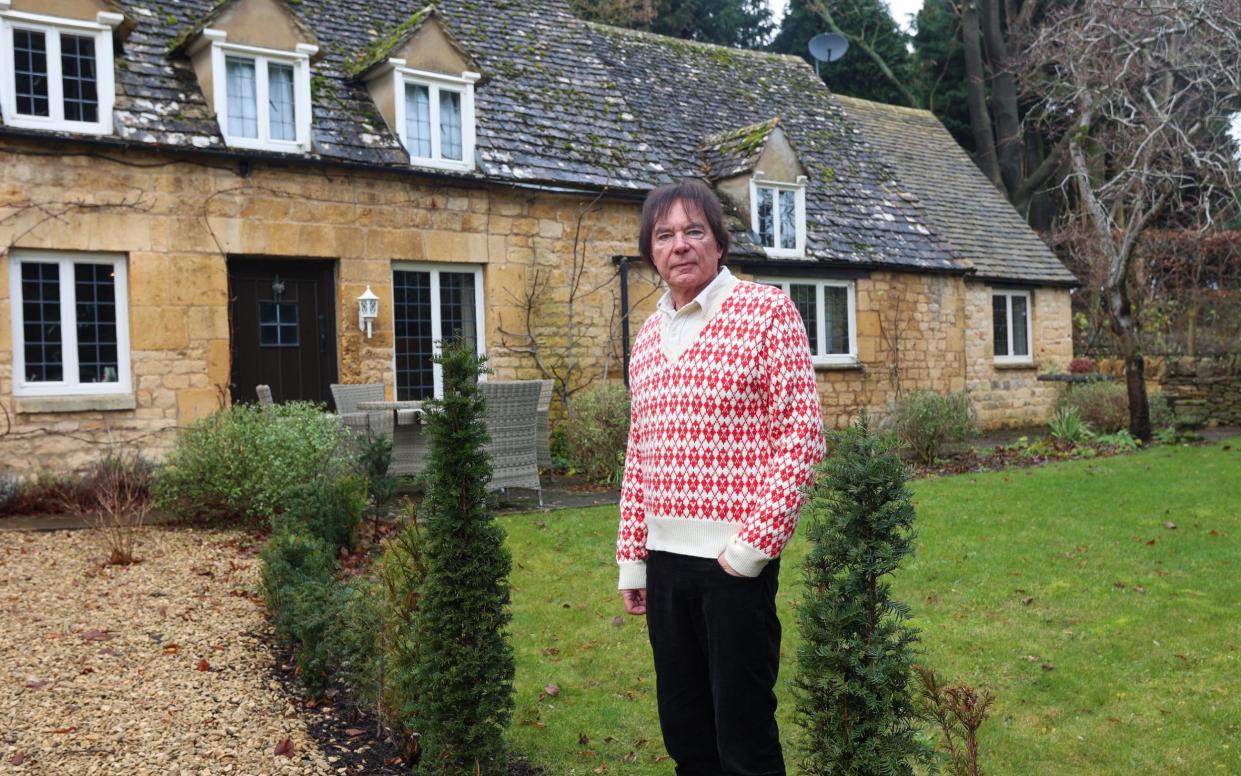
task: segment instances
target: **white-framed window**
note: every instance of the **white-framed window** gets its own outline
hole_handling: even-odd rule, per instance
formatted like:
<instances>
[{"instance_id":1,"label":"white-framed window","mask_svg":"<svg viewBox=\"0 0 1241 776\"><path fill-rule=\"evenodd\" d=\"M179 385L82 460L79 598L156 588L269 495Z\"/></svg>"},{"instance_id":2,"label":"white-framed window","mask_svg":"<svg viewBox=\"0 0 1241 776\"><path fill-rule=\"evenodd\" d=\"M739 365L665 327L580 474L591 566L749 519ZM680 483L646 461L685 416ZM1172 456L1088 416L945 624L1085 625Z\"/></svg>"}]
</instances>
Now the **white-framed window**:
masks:
<instances>
[{"instance_id":1,"label":"white-framed window","mask_svg":"<svg viewBox=\"0 0 1241 776\"><path fill-rule=\"evenodd\" d=\"M475 123L474 104L474 84L480 77L479 73L467 72L459 77L396 66L393 71L395 80L395 121L401 140L414 165L449 169L474 170Z\"/></svg>"},{"instance_id":2,"label":"white-framed window","mask_svg":"<svg viewBox=\"0 0 1241 776\"><path fill-rule=\"evenodd\" d=\"M854 281L826 279L764 278L757 282L779 287L789 296L798 310L806 327L813 363L817 365L857 365L856 290Z\"/></svg>"},{"instance_id":3,"label":"white-framed window","mask_svg":"<svg viewBox=\"0 0 1241 776\"><path fill-rule=\"evenodd\" d=\"M1029 291L994 291L992 295L993 335L995 363L1032 363L1031 351L1032 329L1031 314L1031 295Z\"/></svg>"},{"instance_id":4,"label":"white-framed window","mask_svg":"<svg viewBox=\"0 0 1241 776\"><path fill-rule=\"evenodd\" d=\"M0 111L7 126L91 134L111 134L115 93L112 29L124 21L118 13L99 13L95 22L4 10L9 4L0 0Z\"/></svg>"},{"instance_id":5,"label":"white-framed window","mask_svg":"<svg viewBox=\"0 0 1241 776\"><path fill-rule=\"evenodd\" d=\"M482 269L476 265L393 263L394 368L397 400L420 400L443 396L442 368L432 358L439 353L442 340L458 334L473 343L478 354L485 354L484 305Z\"/></svg>"},{"instance_id":6,"label":"white-framed window","mask_svg":"<svg viewBox=\"0 0 1241 776\"><path fill-rule=\"evenodd\" d=\"M779 183L753 178L750 182L750 194L752 229L758 243L762 246L769 257L796 257L804 255L806 231L805 198L805 179L800 177L797 183Z\"/></svg>"},{"instance_id":7,"label":"white-framed window","mask_svg":"<svg viewBox=\"0 0 1241 776\"><path fill-rule=\"evenodd\" d=\"M214 109L226 144L235 147L295 153L309 151L311 144L310 56L319 50L311 44L299 44L290 52L228 43L226 32L207 28L202 38L212 46L211 56Z\"/></svg>"},{"instance_id":8,"label":"white-framed window","mask_svg":"<svg viewBox=\"0 0 1241 776\"><path fill-rule=\"evenodd\" d=\"M126 259L123 255L33 250L13 250L10 261L10 284L13 342L13 387L15 396L89 395L130 393L131 385Z\"/></svg>"}]
</instances>

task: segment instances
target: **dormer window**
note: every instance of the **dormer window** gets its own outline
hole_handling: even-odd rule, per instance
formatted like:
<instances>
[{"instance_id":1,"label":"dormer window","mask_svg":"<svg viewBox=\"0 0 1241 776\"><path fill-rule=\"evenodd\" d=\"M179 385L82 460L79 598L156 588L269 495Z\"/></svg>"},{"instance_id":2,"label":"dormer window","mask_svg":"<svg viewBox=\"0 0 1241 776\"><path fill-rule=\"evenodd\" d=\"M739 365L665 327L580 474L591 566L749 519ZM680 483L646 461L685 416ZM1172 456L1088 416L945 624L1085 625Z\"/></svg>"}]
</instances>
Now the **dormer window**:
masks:
<instances>
[{"instance_id":1,"label":"dormer window","mask_svg":"<svg viewBox=\"0 0 1241 776\"><path fill-rule=\"evenodd\" d=\"M310 57L319 50L316 46L301 43L291 52L228 43L226 32L208 29L203 31L202 39L210 47L214 107L226 144L235 147L296 153L309 151L311 131Z\"/></svg>"},{"instance_id":2,"label":"dormer window","mask_svg":"<svg viewBox=\"0 0 1241 776\"><path fill-rule=\"evenodd\" d=\"M751 179L750 192L752 228L757 240L769 257L799 257L805 254L805 177L800 177L797 183L778 183L756 178Z\"/></svg>"},{"instance_id":3,"label":"dormer window","mask_svg":"<svg viewBox=\"0 0 1241 776\"><path fill-rule=\"evenodd\" d=\"M113 68L112 30L124 20L120 14L99 12L95 22L0 10L0 109L6 126L63 131L88 134L111 134L115 92ZM0 9L9 5L0 1Z\"/></svg>"},{"instance_id":4,"label":"dormer window","mask_svg":"<svg viewBox=\"0 0 1241 776\"><path fill-rule=\"evenodd\" d=\"M396 124L401 134L401 139L413 165L469 170L474 168L475 127L473 103L473 86L479 74L467 72L459 78L397 66L393 71L399 93L405 96L396 102Z\"/></svg>"}]
</instances>

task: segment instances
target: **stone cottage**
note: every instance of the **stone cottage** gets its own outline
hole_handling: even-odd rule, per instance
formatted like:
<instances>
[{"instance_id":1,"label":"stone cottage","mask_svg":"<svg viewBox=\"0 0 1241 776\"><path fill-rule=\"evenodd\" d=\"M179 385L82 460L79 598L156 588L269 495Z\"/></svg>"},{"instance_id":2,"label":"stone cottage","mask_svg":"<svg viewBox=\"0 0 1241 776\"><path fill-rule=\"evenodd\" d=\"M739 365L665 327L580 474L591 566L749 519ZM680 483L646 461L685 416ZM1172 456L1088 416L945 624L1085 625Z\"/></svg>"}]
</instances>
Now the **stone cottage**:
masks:
<instances>
[{"instance_id":1,"label":"stone cottage","mask_svg":"<svg viewBox=\"0 0 1241 776\"><path fill-rule=\"evenodd\" d=\"M554 377L563 397L595 381L623 379L626 333L649 314L660 291L656 274L633 259L642 196L660 182L693 175L709 181L726 201L735 238L734 271L785 288L806 318L828 423L843 424L861 408L882 410L897 393L921 387L969 391L984 424L994 426L1042 420L1051 397L1034 378L1040 367L1072 358L1068 288L1073 280L928 114L835 98L800 59L685 42L576 21L563 0L444 0L436 5L309 0L0 0L0 310L0 467L20 472L81 467L111 442L133 443L155 458L172 443L177 428L270 384L277 400L328 400L332 382L382 382L396 399L434 397L441 379L431 359L438 339L455 331L471 339L503 379ZM362 320L357 300L369 292L380 300L377 319Z\"/></svg>"}]
</instances>

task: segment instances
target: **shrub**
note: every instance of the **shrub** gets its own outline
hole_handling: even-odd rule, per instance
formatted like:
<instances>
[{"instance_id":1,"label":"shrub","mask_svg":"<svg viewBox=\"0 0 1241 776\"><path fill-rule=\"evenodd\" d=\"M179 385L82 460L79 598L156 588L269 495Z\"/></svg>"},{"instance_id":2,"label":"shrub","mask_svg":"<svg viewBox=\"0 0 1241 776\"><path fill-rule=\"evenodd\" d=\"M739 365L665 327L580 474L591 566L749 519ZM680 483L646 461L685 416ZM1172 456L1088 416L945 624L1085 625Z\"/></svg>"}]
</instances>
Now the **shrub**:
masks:
<instances>
[{"instance_id":1,"label":"shrub","mask_svg":"<svg viewBox=\"0 0 1241 776\"><path fill-rule=\"evenodd\" d=\"M1096 433L1105 434L1113 433L1128 426L1128 403L1125 385L1111 380L1070 385L1058 398L1053 411L1057 412L1065 408L1072 407L1076 409L1081 419Z\"/></svg>"},{"instance_id":2,"label":"shrub","mask_svg":"<svg viewBox=\"0 0 1241 776\"><path fill-rule=\"evenodd\" d=\"M314 695L321 694L339 662L339 653L330 634L340 608L333 575L336 565L329 548L323 541L289 524L279 526L260 554L263 563L262 588L267 605L273 616L273 624L278 637L293 645L299 678Z\"/></svg>"},{"instance_id":3,"label":"shrub","mask_svg":"<svg viewBox=\"0 0 1241 776\"><path fill-rule=\"evenodd\" d=\"M944 753L949 761L949 772L954 776L978 776L982 773L979 762L979 744L978 731L987 718L994 697L987 689L980 692L964 683L948 687L943 678L926 666L914 666L922 691L919 700L925 716L935 721L940 730Z\"/></svg>"},{"instance_id":4,"label":"shrub","mask_svg":"<svg viewBox=\"0 0 1241 776\"><path fill-rule=\"evenodd\" d=\"M619 483L623 469L623 461L629 426L629 397L627 389L621 384L606 383L585 391L573 400L569 418L565 423L565 442L570 466L593 481L609 484Z\"/></svg>"},{"instance_id":5,"label":"shrub","mask_svg":"<svg viewBox=\"0 0 1241 776\"><path fill-rule=\"evenodd\" d=\"M1090 373L1096 370L1096 363L1093 359L1087 358L1075 358L1070 361L1069 368L1069 372L1076 374Z\"/></svg>"},{"instance_id":6,"label":"shrub","mask_svg":"<svg viewBox=\"0 0 1241 776\"><path fill-rule=\"evenodd\" d=\"M911 763L930 760L932 750L918 739L918 721L909 686L916 632L905 623L909 608L891 597L887 579L913 551L915 509L907 483L910 471L885 441L874 434L864 413L850 429L828 432L828 454L819 471L819 482L808 512L810 548L804 564L804 598L797 614L804 643L798 649L797 673L793 683L797 703L796 717L803 729L803 770L813 774L912 774Z\"/></svg>"},{"instance_id":7,"label":"shrub","mask_svg":"<svg viewBox=\"0 0 1241 776\"><path fill-rule=\"evenodd\" d=\"M511 558L504 544L504 534L491 513L486 486L492 466L485 450L484 402L475 382L482 365L472 348L457 342L445 342L440 360L443 371L444 399L434 402L428 417L429 455L424 475L426 528L425 543L426 575L420 594L413 679L417 691L410 708L421 737L420 769L425 773L496 775L506 772L503 733L513 710L514 656L506 634L509 619Z\"/></svg>"},{"instance_id":8,"label":"shrub","mask_svg":"<svg viewBox=\"0 0 1241 776\"><path fill-rule=\"evenodd\" d=\"M939 454L944 444L950 441L963 441L975 432L975 427L968 397L963 391L945 396L931 390L917 390L903 396L892 405L884 424L911 452L920 464L931 464Z\"/></svg>"},{"instance_id":9,"label":"shrub","mask_svg":"<svg viewBox=\"0 0 1241 776\"><path fill-rule=\"evenodd\" d=\"M0 473L0 515L11 514L10 506L16 502L19 494L20 486L20 481L14 476L6 472Z\"/></svg>"},{"instance_id":10,"label":"shrub","mask_svg":"<svg viewBox=\"0 0 1241 776\"><path fill-rule=\"evenodd\" d=\"M358 476L345 476L335 480L318 479L292 488L281 499L282 512L276 521L292 523L299 529L324 542L334 554L340 547L353 548L367 498L367 481Z\"/></svg>"},{"instance_id":11,"label":"shrub","mask_svg":"<svg viewBox=\"0 0 1241 776\"><path fill-rule=\"evenodd\" d=\"M111 451L93 466L89 474L83 478L83 487L89 489L93 495L93 503L85 511L92 527L101 538L109 554L107 563L115 565L128 565L135 562L134 551L137 532L143 525L151 505L150 488L153 467L138 455Z\"/></svg>"},{"instance_id":12,"label":"shrub","mask_svg":"<svg viewBox=\"0 0 1241 776\"><path fill-rule=\"evenodd\" d=\"M1151 425L1155 429L1163 429L1174 428L1176 424L1174 413L1170 406L1166 396L1162 391L1154 391L1148 394L1148 401Z\"/></svg>"},{"instance_id":13,"label":"shrub","mask_svg":"<svg viewBox=\"0 0 1241 776\"><path fill-rule=\"evenodd\" d=\"M157 506L175 518L195 520L242 520L258 525L275 513L282 495L296 485L322 477L334 479L349 467L347 437L339 422L324 416L321 406L303 402L289 402L262 409L254 405L237 405L191 424L183 433L156 478L154 488Z\"/></svg>"},{"instance_id":14,"label":"shrub","mask_svg":"<svg viewBox=\"0 0 1241 776\"><path fill-rule=\"evenodd\" d=\"M1092 432L1088 424L1081 419L1080 411L1074 406L1064 406L1054 411L1049 427L1051 437L1059 441L1075 444L1087 440L1092 436Z\"/></svg>"}]
</instances>

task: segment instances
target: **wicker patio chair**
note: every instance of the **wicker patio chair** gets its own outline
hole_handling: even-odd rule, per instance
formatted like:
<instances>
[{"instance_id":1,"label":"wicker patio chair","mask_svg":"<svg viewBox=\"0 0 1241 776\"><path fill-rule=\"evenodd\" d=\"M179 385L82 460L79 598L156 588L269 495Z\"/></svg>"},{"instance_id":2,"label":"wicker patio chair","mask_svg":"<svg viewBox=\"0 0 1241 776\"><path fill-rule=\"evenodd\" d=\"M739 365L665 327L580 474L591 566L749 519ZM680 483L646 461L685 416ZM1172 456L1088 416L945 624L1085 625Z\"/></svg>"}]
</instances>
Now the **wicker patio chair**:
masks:
<instances>
[{"instance_id":1,"label":"wicker patio chair","mask_svg":"<svg viewBox=\"0 0 1241 776\"><path fill-rule=\"evenodd\" d=\"M264 384L256 385L256 392L259 406L265 409L274 406L272 392L269 385Z\"/></svg>"},{"instance_id":2,"label":"wicker patio chair","mask_svg":"<svg viewBox=\"0 0 1241 776\"><path fill-rule=\"evenodd\" d=\"M382 384L331 384L331 390L340 420L347 429L356 434L385 434L391 437L393 433L393 413L389 411L377 411L365 412L358 409L358 403L364 401L384 401L384 389Z\"/></svg>"},{"instance_id":3,"label":"wicker patio chair","mask_svg":"<svg viewBox=\"0 0 1241 776\"><path fill-rule=\"evenodd\" d=\"M550 444L549 439L550 430L549 425L549 415L550 405L553 393L554 380L539 380L540 389L537 419L538 423L537 434L538 456L538 464L540 468L550 471L551 467Z\"/></svg>"},{"instance_id":4,"label":"wicker patio chair","mask_svg":"<svg viewBox=\"0 0 1241 776\"><path fill-rule=\"evenodd\" d=\"M486 448L493 458L493 474L490 484L491 489L504 489L512 486L538 490L539 506L543 505L541 484L538 467L538 410L541 387L539 381L487 381L478 384L487 405L485 421L491 440Z\"/></svg>"}]
</instances>

